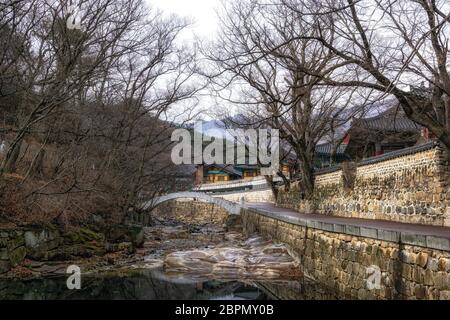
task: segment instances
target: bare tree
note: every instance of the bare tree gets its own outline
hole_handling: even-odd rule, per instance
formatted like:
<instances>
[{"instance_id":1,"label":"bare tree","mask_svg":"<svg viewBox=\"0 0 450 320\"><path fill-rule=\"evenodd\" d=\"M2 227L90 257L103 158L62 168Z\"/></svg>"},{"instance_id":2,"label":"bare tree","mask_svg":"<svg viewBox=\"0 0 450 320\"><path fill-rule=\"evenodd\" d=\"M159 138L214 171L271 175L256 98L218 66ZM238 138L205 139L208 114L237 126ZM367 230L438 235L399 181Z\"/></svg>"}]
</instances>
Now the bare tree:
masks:
<instances>
[{"instance_id":1,"label":"bare tree","mask_svg":"<svg viewBox=\"0 0 450 320\"><path fill-rule=\"evenodd\" d=\"M313 40L336 55L344 65L339 72L323 77L323 83L329 85L372 88L385 94L395 96L410 119L427 128L449 149L450 145L450 80L449 65L450 7L447 1L426 0L406 1L382 0L297 1L283 0L279 5L286 6L296 13L306 21L313 16L314 20L310 25L318 30L318 34L294 37L286 42L295 41L300 38ZM417 88L419 83L430 84L425 88Z\"/></svg>"},{"instance_id":2,"label":"bare tree","mask_svg":"<svg viewBox=\"0 0 450 320\"><path fill-rule=\"evenodd\" d=\"M228 97L222 96L225 100L242 105L249 118L253 120L252 126L262 125L280 130L280 138L287 142L299 160L305 197L311 197L314 187L314 154L316 144L335 126L340 126L347 122L356 111L352 106L352 97L356 90L323 85L321 82L324 77L331 74L341 66L339 58L333 51L306 37L314 38L320 36L320 31L303 19L295 12L274 2L259 3L255 1L239 1L225 7L225 14L222 22L223 28L215 50L208 57L220 67L221 72L216 81L220 89L231 87L235 91L239 90L239 95Z\"/></svg>"},{"instance_id":3,"label":"bare tree","mask_svg":"<svg viewBox=\"0 0 450 320\"><path fill-rule=\"evenodd\" d=\"M70 214L106 213L117 216L116 222L123 218L129 210L138 210L141 201L164 191L176 177L170 158L170 136L176 122L189 121L195 114L196 94L204 86L195 78L196 68L196 52L179 46L176 41L180 32L186 28L188 22L177 17L163 18L160 12L149 10L142 0L81 0L82 14L81 30L67 28L67 11L63 3L43 0L13 2L1 8L2 26L0 35L9 41L17 41L17 49L0 49L0 69L5 71L0 77L0 103L11 102L14 107L9 111L14 121L7 120L1 132L7 136L8 147L2 161L0 182L7 183L5 190L17 191L16 196L5 200L22 207L24 212L46 212L57 218ZM2 75L16 79L15 91L5 90L7 81ZM14 173L21 178L20 184L14 187L5 173Z\"/></svg>"}]
</instances>

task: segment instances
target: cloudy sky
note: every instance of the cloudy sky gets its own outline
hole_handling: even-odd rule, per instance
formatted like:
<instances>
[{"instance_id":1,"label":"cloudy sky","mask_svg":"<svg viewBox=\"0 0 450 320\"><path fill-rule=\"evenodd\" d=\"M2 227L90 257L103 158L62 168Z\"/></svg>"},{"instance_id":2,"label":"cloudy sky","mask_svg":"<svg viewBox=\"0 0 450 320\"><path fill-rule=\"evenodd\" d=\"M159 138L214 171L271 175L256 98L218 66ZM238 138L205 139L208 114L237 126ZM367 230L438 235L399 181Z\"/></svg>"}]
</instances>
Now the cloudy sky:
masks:
<instances>
[{"instance_id":1,"label":"cloudy sky","mask_svg":"<svg viewBox=\"0 0 450 320\"><path fill-rule=\"evenodd\" d=\"M216 9L221 6L220 0L145 0L153 7L158 8L169 14L176 14L185 17L190 18L194 20L194 24L190 27L188 31L183 34L183 38L193 39L195 34L196 36L209 38L213 36L217 29L217 22Z\"/></svg>"},{"instance_id":2,"label":"cloudy sky","mask_svg":"<svg viewBox=\"0 0 450 320\"><path fill-rule=\"evenodd\" d=\"M213 40L218 30L218 20L216 12L221 8L223 0L146 0L149 5L153 8L162 10L167 15L173 14L190 19L193 23L185 30L179 35L179 41L184 44L190 44L197 40ZM199 109L206 111L201 113L201 118L205 120L210 120L215 118L216 109L218 108L218 101L211 96L205 91L202 95L198 97L200 101L199 105Z\"/></svg>"}]
</instances>

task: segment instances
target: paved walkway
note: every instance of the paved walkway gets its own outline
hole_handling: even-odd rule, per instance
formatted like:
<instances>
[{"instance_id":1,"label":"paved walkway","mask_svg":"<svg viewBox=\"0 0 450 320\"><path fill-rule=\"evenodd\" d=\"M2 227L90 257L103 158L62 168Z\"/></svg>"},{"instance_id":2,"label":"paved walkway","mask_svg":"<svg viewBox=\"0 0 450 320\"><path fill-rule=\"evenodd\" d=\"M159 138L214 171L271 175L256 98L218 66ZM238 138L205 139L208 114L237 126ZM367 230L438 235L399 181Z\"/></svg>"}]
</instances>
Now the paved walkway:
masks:
<instances>
[{"instance_id":1,"label":"paved walkway","mask_svg":"<svg viewBox=\"0 0 450 320\"><path fill-rule=\"evenodd\" d=\"M372 238L388 241L396 242L401 241L406 244L416 245L450 251L450 227L431 226L379 220L340 217L317 214L307 214L288 209L277 207L271 203L245 203L246 207L257 210L264 215L287 222L306 226L322 230Z\"/></svg>"}]
</instances>

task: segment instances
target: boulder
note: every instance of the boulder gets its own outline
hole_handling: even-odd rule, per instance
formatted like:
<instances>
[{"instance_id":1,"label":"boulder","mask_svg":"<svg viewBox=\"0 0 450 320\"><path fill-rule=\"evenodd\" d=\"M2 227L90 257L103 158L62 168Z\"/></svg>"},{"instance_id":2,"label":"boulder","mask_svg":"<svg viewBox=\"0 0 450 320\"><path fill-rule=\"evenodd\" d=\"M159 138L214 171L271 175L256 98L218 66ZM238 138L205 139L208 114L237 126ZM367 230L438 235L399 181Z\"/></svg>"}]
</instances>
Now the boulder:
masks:
<instances>
[{"instance_id":1,"label":"boulder","mask_svg":"<svg viewBox=\"0 0 450 320\"><path fill-rule=\"evenodd\" d=\"M132 243L134 247L139 248L143 246L145 240L145 236L143 227L137 226L132 226L116 225L111 227L106 234L106 238L108 242L113 243L121 243L128 242Z\"/></svg>"},{"instance_id":2,"label":"boulder","mask_svg":"<svg viewBox=\"0 0 450 320\"><path fill-rule=\"evenodd\" d=\"M222 279L236 279L236 278L253 280L270 279L280 280L297 279L302 276L302 273L296 259L290 256L287 249L284 245L275 245L260 238L253 238L232 246L189 250L189 251L174 252L166 256L164 263L164 271L170 274L183 276L187 274L193 277L203 277L210 278L214 277Z\"/></svg>"},{"instance_id":3,"label":"boulder","mask_svg":"<svg viewBox=\"0 0 450 320\"><path fill-rule=\"evenodd\" d=\"M20 246L22 247L15 248L13 251L9 252L9 260L12 266L14 267L22 263L23 259L24 260L27 253L25 246Z\"/></svg>"},{"instance_id":4,"label":"boulder","mask_svg":"<svg viewBox=\"0 0 450 320\"><path fill-rule=\"evenodd\" d=\"M24 260L26 253L24 235L21 230L3 230L0 235L0 273L4 273L8 271L13 267L17 266Z\"/></svg>"},{"instance_id":5,"label":"boulder","mask_svg":"<svg viewBox=\"0 0 450 320\"><path fill-rule=\"evenodd\" d=\"M86 244L98 242L103 242L105 239L104 235L100 233L95 232L89 229L83 228L77 228L79 229L72 230L64 234L63 239L64 237L64 244L68 245L79 244Z\"/></svg>"},{"instance_id":6,"label":"boulder","mask_svg":"<svg viewBox=\"0 0 450 320\"><path fill-rule=\"evenodd\" d=\"M62 238L57 230L49 229L36 229L34 230L27 230L25 233L25 246L27 250L27 256L35 260L48 260L51 256L51 251L59 247L62 243Z\"/></svg>"},{"instance_id":7,"label":"boulder","mask_svg":"<svg viewBox=\"0 0 450 320\"><path fill-rule=\"evenodd\" d=\"M10 235L9 239L7 240L7 244L6 246L9 252L10 252L20 247L25 245L25 241L23 233L19 232L11 232Z\"/></svg>"},{"instance_id":8,"label":"boulder","mask_svg":"<svg viewBox=\"0 0 450 320\"><path fill-rule=\"evenodd\" d=\"M95 232L86 228L77 228L66 232L62 235L59 231L52 229L43 229L27 230L25 233L25 242L27 250L27 256L32 259L41 261L50 260L64 260L71 259L75 257L91 257L97 255L102 255L106 252L104 242L105 238L103 234Z\"/></svg>"},{"instance_id":9,"label":"boulder","mask_svg":"<svg viewBox=\"0 0 450 320\"><path fill-rule=\"evenodd\" d=\"M54 250L50 253L49 258L51 260L69 260L78 257L89 258L95 256L100 256L106 253L105 245L103 243L99 244L95 244L77 243L79 244L66 245L56 250Z\"/></svg>"}]
</instances>

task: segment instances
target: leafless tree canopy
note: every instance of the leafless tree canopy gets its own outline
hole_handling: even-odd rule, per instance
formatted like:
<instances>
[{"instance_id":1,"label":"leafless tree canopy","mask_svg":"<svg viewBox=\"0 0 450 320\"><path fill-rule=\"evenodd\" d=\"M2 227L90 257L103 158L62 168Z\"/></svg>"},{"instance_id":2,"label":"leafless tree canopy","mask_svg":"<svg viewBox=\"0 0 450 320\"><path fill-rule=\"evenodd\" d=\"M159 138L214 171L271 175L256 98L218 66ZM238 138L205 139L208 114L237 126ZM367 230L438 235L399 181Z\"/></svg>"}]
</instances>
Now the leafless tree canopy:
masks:
<instances>
[{"instance_id":1,"label":"leafless tree canopy","mask_svg":"<svg viewBox=\"0 0 450 320\"><path fill-rule=\"evenodd\" d=\"M263 4L253 1L240 1L224 7L225 13L222 23L223 28L215 50L209 51L209 58L223 70L215 84L220 88L230 87L240 91L239 102L243 106L246 117L250 123L272 127L280 130L281 137L299 161L306 196L311 195L314 183L313 162L315 147L317 143L332 131L346 123L361 110L352 105L358 92L357 88L347 88L323 84L323 78L332 74L343 65L340 58L330 49L311 39L320 35L320 31L313 24L313 19L303 19L301 15L286 6ZM332 30L328 36L333 37ZM364 104L360 98L360 106Z\"/></svg>"},{"instance_id":2,"label":"leafless tree canopy","mask_svg":"<svg viewBox=\"0 0 450 320\"><path fill-rule=\"evenodd\" d=\"M75 217L94 212L116 213L120 218L144 197L150 197L168 187L173 172L170 168L169 146L172 124L180 114L187 121L192 107L196 102L195 95L200 88L199 81L192 82L196 67L195 52L180 48L175 42L178 35L188 24L178 17L162 18L161 13L145 7L143 0L81 0L81 29L67 27L68 1L30 0L18 0L0 4L0 107L1 121L0 142L6 143L6 147L0 155L1 171L2 202L15 203L19 213L45 212L52 217L62 217L72 213Z\"/></svg>"},{"instance_id":3,"label":"leafless tree canopy","mask_svg":"<svg viewBox=\"0 0 450 320\"><path fill-rule=\"evenodd\" d=\"M316 145L326 137L334 139L336 131L353 118L361 116L372 102L382 99L395 99L410 119L427 128L450 150L450 80L449 67L450 5L447 0L227 0L220 15L220 30L214 43L201 47L206 63L200 79L197 54L193 48L180 47L175 40L189 23L177 17L163 18L160 13L146 8L143 0L81 0L81 28L68 28L68 1L44 0L10 0L0 4L0 182L2 207L16 206L19 212L46 212L53 217L61 217L67 213L116 212L120 217L136 205L141 197L149 197L166 189L174 180L168 157L172 123L192 118L197 95L203 87L202 79L209 81L212 89L223 101L239 105L241 126L279 129L286 157L297 158L305 197L311 196L314 188L313 158ZM287 185L289 180L279 171Z\"/></svg>"},{"instance_id":4,"label":"leafless tree canopy","mask_svg":"<svg viewBox=\"0 0 450 320\"><path fill-rule=\"evenodd\" d=\"M394 97L410 119L430 130L446 147L450 148L449 62L450 4L445 1L423 0L412 1L383 0L274 0L262 1L249 0L224 2L220 34L215 46L204 50L219 71L208 75L213 78L222 99L241 105L248 119L252 119L253 124L260 123L279 129L282 137L292 148L300 162L303 184L307 195L311 194L314 184L312 165L315 145L326 136L332 136L336 129L353 117L363 114L369 102Z\"/></svg>"},{"instance_id":5,"label":"leafless tree canopy","mask_svg":"<svg viewBox=\"0 0 450 320\"><path fill-rule=\"evenodd\" d=\"M323 83L337 86L373 88L387 95L392 95L398 100L408 117L419 124L429 128L446 147L450 149L450 107L449 102L450 84L449 67L450 5L448 1L424 0L405 1L383 0L297 1L283 0L278 5L285 6L305 19L314 18L314 27L320 31L318 35L311 37L303 35L297 38L308 38L333 52L341 60L345 72L330 75L323 78ZM427 88L416 88L423 84ZM286 42L295 41L295 37ZM341 77L344 73L348 77Z\"/></svg>"}]
</instances>

